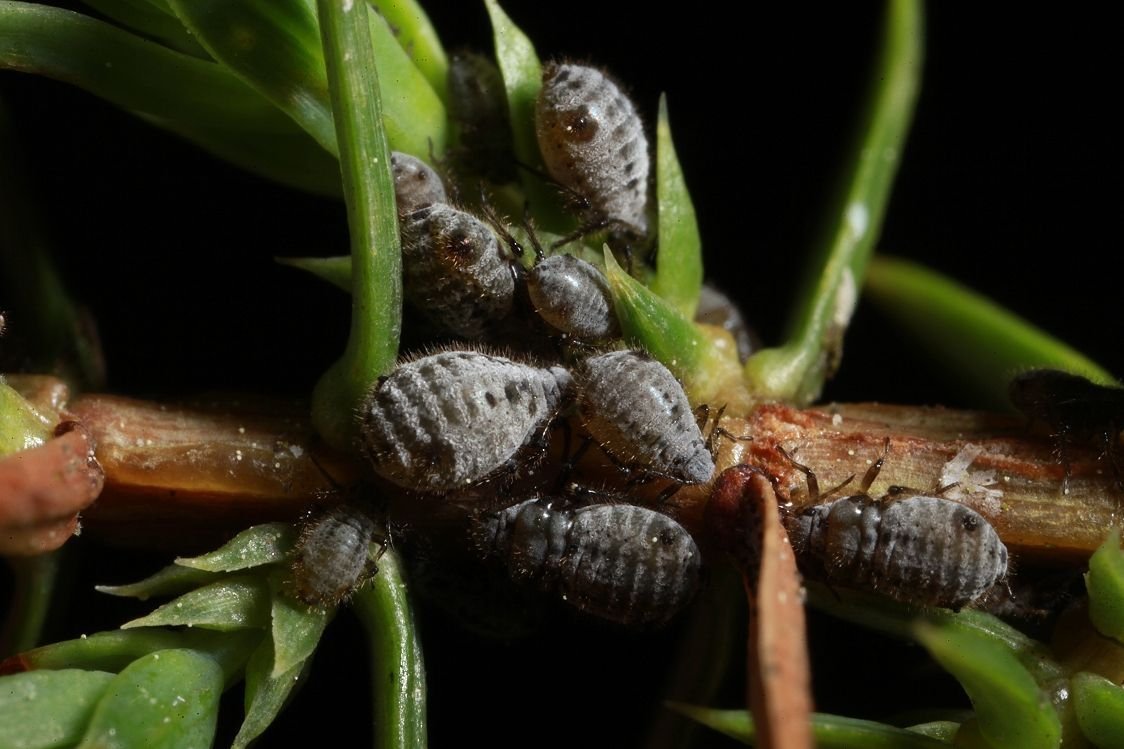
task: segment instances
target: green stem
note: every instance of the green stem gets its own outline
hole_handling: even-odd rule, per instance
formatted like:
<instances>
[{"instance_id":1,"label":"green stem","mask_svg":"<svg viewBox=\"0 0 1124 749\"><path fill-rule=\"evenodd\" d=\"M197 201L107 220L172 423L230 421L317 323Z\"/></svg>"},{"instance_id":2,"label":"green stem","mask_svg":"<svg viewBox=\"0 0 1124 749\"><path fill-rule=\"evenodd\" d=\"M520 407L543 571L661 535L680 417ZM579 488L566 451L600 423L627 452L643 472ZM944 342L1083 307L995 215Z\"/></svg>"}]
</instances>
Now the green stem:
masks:
<instances>
[{"instance_id":1,"label":"green stem","mask_svg":"<svg viewBox=\"0 0 1124 749\"><path fill-rule=\"evenodd\" d=\"M9 558L8 562L13 572L14 586L9 609L0 638L0 655L6 656L33 648L39 642L57 578L60 550L32 557Z\"/></svg>"},{"instance_id":2,"label":"green stem","mask_svg":"<svg viewBox=\"0 0 1124 749\"><path fill-rule=\"evenodd\" d=\"M318 0L319 18L332 105L351 240L352 272L352 314L350 334L345 354L323 375L313 394L313 422L328 442L341 449L352 449L357 435L353 414L376 379L394 366L401 325L401 262L389 148L383 123L374 52L371 40L366 3L349 0Z\"/></svg>"},{"instance_id":3,"label":"green stem","mask_svg":"<svg viewBox=\"0 0 1124 749\"><path fill-rule=\"evenodd\" d=\"M754 392L764 398L786 400L804 405L816 399L838 361L843 339L872 250L877 239L906 136L919 86L923 47L923 12L920 0L889 0L882 45L858 141L851 151L853 161L847 172L846 186L829 215L834 217L833 239L824 246L824 256L810 266L815 269L802 286L790 325L788 341L782 346L757 352L746 364L746 375Z\"/></svg>"},{"instance_id":4,"label":"green stem","mask_svg":"<svg viewBox=\"0 0 1124 749\"><path fill-rule=\"evenodd\" d=\"M381 749L401 749L426 746L426 691L423 659L404 580L401 562L394 551L388 549L380 559L378 572L370 584L358 591L352 600L352 606L366 629L371 649L371 674L374 696L375 745Z\"/></svg>"}]
</instances>

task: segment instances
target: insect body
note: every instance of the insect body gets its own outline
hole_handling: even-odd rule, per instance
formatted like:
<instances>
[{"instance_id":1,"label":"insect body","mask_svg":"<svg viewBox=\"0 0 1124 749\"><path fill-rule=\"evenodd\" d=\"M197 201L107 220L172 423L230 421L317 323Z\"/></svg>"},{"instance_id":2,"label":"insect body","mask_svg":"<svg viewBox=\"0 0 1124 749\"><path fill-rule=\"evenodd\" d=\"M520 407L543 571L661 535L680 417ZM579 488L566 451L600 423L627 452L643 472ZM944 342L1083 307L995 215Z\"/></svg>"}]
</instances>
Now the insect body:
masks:
<instances>
[{"instance_id":1,"label":"insect body","mask_svg":"<svg viewBox=\"0 0 1124 749\"><path fill-rule=\"evenodd\" d=\"M490 326L506 316L512 308L515 288L509 264L493 231L473 215L443 203L436 203L400 216L403 260L403 289L406 299L420 312L441 328L464 338L480 338L489 330Z\"/></svg>"},{"instance_id":2,"label":"insect body","mask_svg":"<svg viewBox=\"0 0 1124 749\"><path fill-rule=\"evenodd\" d=\"M592 264L571 255L555 255L541 259L527 272L526 279L528 295L537 313L551 327L569 336L582 341L600 341L620 336L620 329L613 307L611 294L606 277Z\"/></svg>"},{"instance_id":3,"label":"insect body","mask_svg":"<svg viewBox=\"0 0 1124 749\"><path fill-rule=\"evenodd\" d=\"M449 113L458 130L459 146L453 153L456 163L465 176L479 175L497 182L506 182L515 179L515 160L512 151L512 136L505 89L501 73L494 63L485 56L471 51L454 52L450 58L447 80Z\"/></svg>"},{"instance_id":4,"label":"insect body","mask_svg":"<svg viewBox=\"0 0 1124 749\"><path fill-rule=\"evenodd\" d=\"M369 548L378 533L378 526L366 509L353 503L343 503L312 519L304 528L295 549L293 559L294 594L307 604L317 606L336 605L346 598L361 582L369 570Z\"/></svg>"},{"instance_id":5,"label":"insect body","mask_svg":"<svg viewBox=\"0 0 1124 749\"><path fill-rule=\"evenodd\" d=\"M587 613L625 624L660 624L672 618L693 596L699 583L700 553L690 534L675 520L649 509L625 504L596 504L573 510L555 510L546 499L531 499L481 520L476 538L484 554L503 558L513 579L536 582L545 589L558 591L568 603Z\"/></svg>"},{"instance_id":6,"label":"insect body","mask_svg":"<svg viewBox=\"0 0 1124 749\"><path fill-rule=\"evenodd\" d=\"M580 414L585 428L610 456L628 467L689 484L707 482L714 472L715 464L681 385L663 364L638 351L614 351L586 359L575 372Z\"/></svg>"},{"instance_id":7,"label":"insect body","mask_svg":"<svg viewBox=\"0 0 1124 749\"><path fill-rule=\"evenodd\" d=\"M930 496L915 496L882 502L863 495L842 498L809 509L788 526L796 554L810 556L820 563L829 581L852 587L873 589L900 601L958 609L975 600L1006 575L1009 553L992 526L974 510L951 500Z\"/></svg>"},{"instance_id":8,"label":"insect body","mask_svg":"<svg viewBox=\"0 0 1124 749\"><path fill-rule=\"evenodd\" d=\"M439 175L423 161L408 154L392 151L391 160L398 214L403 215L436 203L447 203L447 195Z\"/></svg>"},{"instance_id":9,"label":"insect body","mask_svg":"<svg viewBox=\"0 0 1124 749\"><path fill-rule=\"evenodd\" d=\"M401 364L368 394L361 409L361 428L365 449L377 474L405 488L444 493L476 483L515 465L516 454L548 426L567 395L572 378L563 367L541 368L474 351L447 351Z\"/></svg>"},{"instance_id":10,"label":"insect body","mask_svg":"<svg viewBox=\"0 0 1124 749\"><path fill-rule=\"evenodd\" d=\"M543 82L536 105L536 132L544 163L551 177L588 202L588 212L598 225L591 228L616 224L639 236L645 236L649 227L646 213L649 166L648 145L641 120L631 100L604 74L592 67L565 63L550 63L544 67Z\"/></svg>"}]
</instances>

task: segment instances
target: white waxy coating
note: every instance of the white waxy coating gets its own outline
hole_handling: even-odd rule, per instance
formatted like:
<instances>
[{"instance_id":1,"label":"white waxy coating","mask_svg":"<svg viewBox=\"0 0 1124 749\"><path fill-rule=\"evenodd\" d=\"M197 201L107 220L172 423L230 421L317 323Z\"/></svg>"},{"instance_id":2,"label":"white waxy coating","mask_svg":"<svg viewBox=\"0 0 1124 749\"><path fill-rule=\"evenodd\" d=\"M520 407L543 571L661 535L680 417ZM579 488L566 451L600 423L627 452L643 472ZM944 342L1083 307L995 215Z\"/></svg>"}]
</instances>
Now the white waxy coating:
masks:
<instances>
[{"instance_id":1,"label":"white waxy coating","mask_svg":"<svg viewBox=\"0 0 1124 749\"><path fill-rule=\"evenodd\" d=\"M527 288L530 299L536 311L550 326L580 340L596 341L620 336L620 329L613 307L611 294L607 279L596 267L585 261L569 255L555 255L541 260L527 273Z\"/></svg>"},{"instance_id":2,"label":"white waxy coating","mask_svg":"<svg viewBox=\"0 0 1124 749\"><path fill-rule=\"evenodd\" d=\"M838 499L806 510L788 525L792 544L799 555L807 555L821 563L828 580L850 587L874 590L906 603L958 608L975 600L1007 574L1008 551L991 525L975 511L956 502L938 497L916 496L879 502L862 495Z\"/></svg>"},{"instance_id":3,"label":"white waxy coating","mask_svg":"<svg viewBox=\"0 0 1124 749\"><path fill-rule=\"evenodd\" d=\"M473 215L439 202L400 217L403 269L403 291L407 300L420 312L441 328L464 338L481 338L491 325L506 316L513 306L514 285L508 261L491 229Z\"/></svg>"},{"instance_id":4,"label":"white waxy coating","mask_svg":"<svg viewBox=\"0 0 1124 749\"><path fill-rule=\"evenodd\" d=\"M391 161L395 187L396 204L399 215L406 214L435 203L447 203L447 195L439 175L427 164L414 156L399 152L392 152Z\"/></svg>"},{"instance_id":5,"label":"white waxy coating","mask_svg":"<svg viewBox=\"0 0 1124 749\"><path fill-rule=\"evenodd\" d=\"M582 65L549 63L543 69L543 84L536 103L536 133L546 168L553 178L589 201L592 210L611 220L624 224L639 235L646 235L648 225L646 211L650 162L647 140L641 120L632 102L618 86L597 69Z\"/></svg>"},{"instance_id":6,"label":"white waxy coating","mask_svg":"<svg viewBox=\"0 0 1124 749\"><path fill-rule=\"evenodd\" d=\"M570 387L570 374L562 367L540 368L473 351L448 351L401 364L368 395L362 408L361 423L365 449L377 474L405 488L434 492L445 492L462 488L515 465L516 453L552 420Z\"/></svg>"},{"instance_id":7,"label":"white waxy coating","mask_svg":"<svg viewBox=\"0 0 1124 749\"><path fill-rule=\"evenodd\" d=\"M363 508L347 503L336 506L310 521L303 530L294 552L293 563L294 586L297 597L309 605L320 606L337 604L351 593L364 576L368 566L370 545L376 533L376 523Z\"/></svg>"},{"instance_id":8,"label":"white waxy coating","mask_svg":"<svg viewBox=\"0 0 1124 749\"><path fill-rule=\"evenodd\" d=\"M653 510L626 504L597 504L570 511L552 509L548 501L532 499L483 519L477 532L483 553L504 558L512 578L537 581L542 588L559 592L568 603L592 615L626 624L659 624L667 621L688 603L699 587L700 553L691 535L676 521Z\"/></svg>"},{"instance_id":9,"label":"white waxy coating","mask_svg":"<svg viewBox=\"0 0 1124 749\"><path fill-rule=\"evenodd\" d=\"M661 363L638 351L615 351L586 359L575 373L577 384L579 409L585 428L607 453L627 466L690 484L707 482L714 473L715 465L682 387L671 372Z\"/></svg>"}]
</instances>

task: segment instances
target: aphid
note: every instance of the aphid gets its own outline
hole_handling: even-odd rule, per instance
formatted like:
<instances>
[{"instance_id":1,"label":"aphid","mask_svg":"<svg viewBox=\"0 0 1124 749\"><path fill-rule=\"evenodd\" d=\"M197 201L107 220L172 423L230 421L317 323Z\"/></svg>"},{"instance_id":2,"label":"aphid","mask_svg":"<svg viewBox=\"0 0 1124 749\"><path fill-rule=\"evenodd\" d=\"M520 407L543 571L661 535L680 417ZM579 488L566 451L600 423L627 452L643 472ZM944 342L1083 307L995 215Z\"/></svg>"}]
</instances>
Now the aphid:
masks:
<instances>
[{"instance_id":1,"label":"aphid","mask_svg":"<svg viewBox=\"0 0 1124 749\"><path fill-rule=\"evenodd\" d=\"M392 152L391 159L397 209L400 215L404 215L436 203L446 203L448 199L444 186L437 172L424 162L413 156L399 152Z\"/></svg>"},{"instance_id":2,"label":"aphid","mask_svg":"<svg viewBox=\"0 0 1124 749\"><path fill-rule=\"evenodd\" d=\"M446 492L462 488L517 466L516 454L538 436L542 438L570 389L571 375L562 367L541 368L474 351L446 351L401 364L368 394L360 411L364 448L377 474L405 488L433 492Z\"/></svg>"},{"instance_id":3,"label":"aphid","mask_svg":"<svg viewBox=\"0 0 1124 749\"><path fill-rule=\"evenodd\" d=\"M584 427L608 455L627 468L689 484L707 482L711 477L716 466L682 387L665 365L638 351L624 350L593 356L583 361L575 373L579 410Z\"/></svg>"},{"instance_id":4,"label":"aphid","mask_svg":"<svg viewBox=\"0 0 1124 749\"><path fill-rule=\"evenodd\" d=\"M348 502L337 505L315 517L304 526L293 554L293 592L301 601L313 606L333 606L345 599L371 574L376 571L370 560L370 546L379 533L379 527L366 509L355 503Z\"/></svg>"},{"instance_id":5,"label":"aphid","mask_svg":"<svg viewBox=\"0 0 1124 749\"><path fill-rule=\"evenodd\" d=\"M437 203L400 216L402 247L404 296L418 311L439 327L463 338L476 339L484 336L494 324L508 315L514 300L514 283L507 259L494 233L484 222L470 214L443 203Z\"/></svg>"},{"instance_id":6,"label":"aphid","mask_svg":"<svg viewBox=\"0 0 1124 749\"><path fill-rule=\"evenodd\" d=\"M688 603L698 587L700 572L700 553L692 537L677 521L650 509L626 504L595 504L574 510L554 509L548 500L536 498L481 519L474 534L483 554L502 558L513 580L534 582L544 589L557 591L570 604L587 613L624 624L645 625L665 623Z\"/></svg>"},{"instance_id":7,"label":"aphid","mask_svg":"<svg viewBox=\"0 0 1124 749\"><path fill-rule=\"evenodd\" d=\"M736 344L739 361L744 364L752 353L760 347L757 336L747 323L742 313L734 301L724 293L713 286L705 283L701 286L698 306L695 317L696 322L718 326L730 333Z\"/></svg>"},{"instance_id":8,"label":"aphid","mask_svg":"<svg viewBox=\"0 0 1124 749\"><path fill-rule=\"evenodd\" d=\"M614 309L608 282L603 273L590 263L570 255L555 255L539 260L526 274L528 296L536 312L548 325L569 337L582 341L596 342L620 337L620 328Z\"/></svg>"},{"instance_id":9,"label":"aphid","mask_svg":"<svg viewBox=\"0 0 1124 749\"><path fill-rule=\"evenodd\" d=\"M1008 551L989 522L971 508L941 497L918 495L902 496L902 491L877 500L866 494L882 465L881 457L864 476L859 494L812 506L792 517L786 523L793 548L806 567L821 573L828 581L849 587L870 589L906 603L958 609L976 600L1007 575ZM814 499L820 499L812 470L793 462L808 478L809 490Z\"/></svg>"},{"instance_id":10,"label":"aphid","mask_svg":"<svg viewBox=\"0 0 1124 749\"><path fill-rule=\"evenodd\" d=\"M592 67L566 63L548 63L543 69L543 82L536 104L536 133L545 166L551 177L588 203L588 223L579 234L615 224L642 238L648 232L647 204L649 164L648 144L642 122L633 104L620 88L600 71Z\"/></svg>"},{"instance_id":11,"label":"aphid","mask_svg":"<svg viewBox=\"0 0 1124 749\"><path fill-rule=\"evenodd\" d=\"M468 176L478 176L500 183L515 180L515 160L511 149L513 140L505 89L501 73L494 63L485 56L475 52L465 50L453 53L450 57L447 79L449 113L458 130L459 144L452 154L459 169Z\"/></svg>"},{"instance_id":12,"label":"aphid","mask_svg":"<svg viewBox=\"0 0 1124 749\"><path fill-rule=\"evenodd\" d=\"M1013 404L1033 422L1038 422L1051 430L1058 456L1064 467L1063 492L1068 494L1068 483L1070 475L1069 450L1075 443L1091 441L1095 438L1103 444L1104 453L1109 460L1117 486L1121 485L1124 472L1121 467L1118 446L1119 435L1124 423L1124 388L1098 385L1081 376L1055 370L1039 369L1025 372L1013 378L1009 387L1009 396Z\"/></svg>"}]
</instances>

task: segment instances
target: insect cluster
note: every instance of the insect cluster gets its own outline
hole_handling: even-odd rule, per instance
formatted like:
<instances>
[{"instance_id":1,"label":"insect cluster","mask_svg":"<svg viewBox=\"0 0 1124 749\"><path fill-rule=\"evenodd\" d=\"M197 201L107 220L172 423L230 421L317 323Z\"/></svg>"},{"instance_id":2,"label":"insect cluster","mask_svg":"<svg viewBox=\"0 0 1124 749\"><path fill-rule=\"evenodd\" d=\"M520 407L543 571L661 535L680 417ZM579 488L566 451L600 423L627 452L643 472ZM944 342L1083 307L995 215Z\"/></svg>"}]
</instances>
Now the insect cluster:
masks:
<instances>
[{"instance_id":1,"label":"insect cluster","mask_svg":"<svg viewBox=\"0 0 1124 749\"><path fill-rule=\"evenodd\" d=\"M624 349L608 281L595 264L570 254L547 254L528 221L516 229L506 225L484 195L479 205L460 207L457 185L474 180L483 185L516 176L499 73L480 55L454 55L448 84L461 142L437 169L407 154L392 154L402 251L404 298L443 343L436 352L406 357L369 391L358 412L362 449L376 475L418 501L441 509L460 508L462 542L483 562L503 566L511 578L551 592L581 610L615 622L662 625L690 600L698 585L701 557L693 538L676 520L654 508L635 506L619 495L573 483L591 446L599 449L630 485L659 480L672 488L709 481L715 462L681 385L665 366L641 351ZM606 227L638 238L647 232L648 144L634 106L615 84L594 68L567 64L547 64L536 113L536 130L549 177L572 199L581 227L556 247ZM362 579L373 528L366 512L330 511L308 525L298 548L297 595L311 604L340 599L336 582ZM540 471L554 433L562 434L561 460ZM336 559L318 552L321 539L337 539L341 550ZM583 431L580 447L571 451L571 428ZM313 569L322 562L339 571L324 574ZM487 167L506 158L512 169ZM533 259L524 255L527 240L534 249Z\"/></svg>"}]
</instances>

